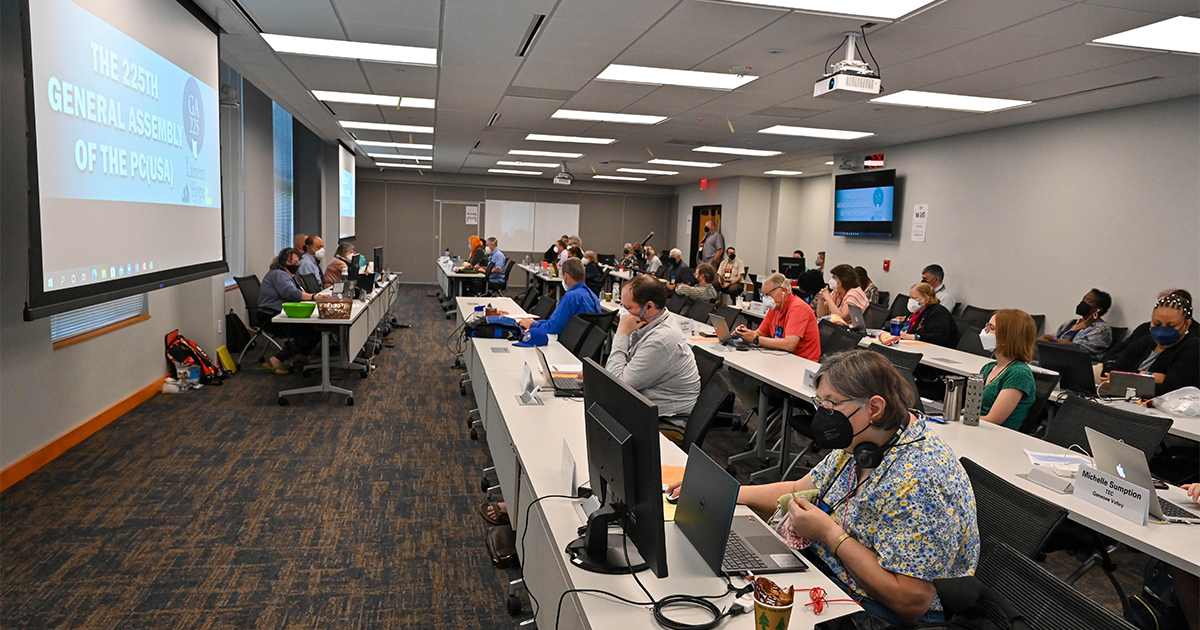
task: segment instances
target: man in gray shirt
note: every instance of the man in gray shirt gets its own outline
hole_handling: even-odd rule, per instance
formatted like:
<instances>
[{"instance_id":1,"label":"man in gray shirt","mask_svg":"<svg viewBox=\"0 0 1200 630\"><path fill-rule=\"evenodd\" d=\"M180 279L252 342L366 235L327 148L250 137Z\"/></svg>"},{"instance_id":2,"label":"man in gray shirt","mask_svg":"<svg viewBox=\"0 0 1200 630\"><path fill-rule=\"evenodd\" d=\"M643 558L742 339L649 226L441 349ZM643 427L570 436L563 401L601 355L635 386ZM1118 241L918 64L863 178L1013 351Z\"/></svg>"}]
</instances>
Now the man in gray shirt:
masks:
<instances>
[{"instance_id":1,"label":"man in gray shirt","mask_svg":"<svg viewBox=\"0 0 1200 630\"><path fill-rule=\"evenodd\" d=\"M723 236L717 229L714 221L710 219L704 226L706 233L703 243L703 247L700 258L700 262L709 264L715 267L720 264L723 259L725 248L725 242Z\"/></svg>"},{"instance_id":2,"label":"man in gray shirt","mask_svg":"<svg viewBox=\"0 0 1200 630\"><path fill-rule=\"evenodd\" d=\"M657 406L660 417L679 431L700 394L700 378L693 354L682 333L665 307L669 295L662 283L648 275L638 275L622 287L621 304L629 312L621 317L606 367L609 372L640 393Z\"/></svg>"}]
</instances>

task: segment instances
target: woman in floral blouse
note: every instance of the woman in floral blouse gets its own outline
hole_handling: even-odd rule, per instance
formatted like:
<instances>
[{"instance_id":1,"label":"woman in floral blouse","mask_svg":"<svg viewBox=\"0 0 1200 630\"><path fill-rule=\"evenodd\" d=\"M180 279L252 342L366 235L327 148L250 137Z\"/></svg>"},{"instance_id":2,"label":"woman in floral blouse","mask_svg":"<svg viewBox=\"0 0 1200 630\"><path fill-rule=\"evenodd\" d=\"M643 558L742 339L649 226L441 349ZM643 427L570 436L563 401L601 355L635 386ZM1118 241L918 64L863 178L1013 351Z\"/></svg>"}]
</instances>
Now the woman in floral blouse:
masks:
<instances>
[{"instance_id":1,"label":"woman in floral blouse","mask_svg":"<svg viewBox=\"0 0 1200 630\"><path fill-rule=\"evenodd\" d=\"M943 620L942 606L932 580L973 574L980 551L974 498L969 479L951 449L927 426L923 417L910 412L915 393L883 356L857 348L837 355L823 363L816 376L817 412L812 425L819 445L835 449L800 481L741 487L739 501L759 511L770 512L783 494L815 489L820 493L815 505L799 496L789 503L788 518L794 536L811 541L809 549L865 610L853 619L860 629Z\"/></svg>"}]
</instances>

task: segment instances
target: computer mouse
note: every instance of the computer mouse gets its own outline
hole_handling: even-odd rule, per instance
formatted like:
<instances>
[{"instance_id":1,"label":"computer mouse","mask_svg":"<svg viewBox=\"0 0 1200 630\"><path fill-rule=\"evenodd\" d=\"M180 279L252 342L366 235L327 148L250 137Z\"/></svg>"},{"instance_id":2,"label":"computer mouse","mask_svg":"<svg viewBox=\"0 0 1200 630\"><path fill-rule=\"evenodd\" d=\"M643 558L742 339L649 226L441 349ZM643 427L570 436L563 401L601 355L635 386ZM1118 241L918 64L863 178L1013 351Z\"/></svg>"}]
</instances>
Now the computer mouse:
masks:
<instances>
[{"instance_id":1,"label":"computer mouse","mask_svg":"<svg viewBox=\"0 0 1200 630\"><path fill-rule=\"evenodd\" d=\"M673 497L668 493L664 493L664 497L667 502L672 505L677 504L678 500L678 494Z\"/></svg>"}]
</instances>

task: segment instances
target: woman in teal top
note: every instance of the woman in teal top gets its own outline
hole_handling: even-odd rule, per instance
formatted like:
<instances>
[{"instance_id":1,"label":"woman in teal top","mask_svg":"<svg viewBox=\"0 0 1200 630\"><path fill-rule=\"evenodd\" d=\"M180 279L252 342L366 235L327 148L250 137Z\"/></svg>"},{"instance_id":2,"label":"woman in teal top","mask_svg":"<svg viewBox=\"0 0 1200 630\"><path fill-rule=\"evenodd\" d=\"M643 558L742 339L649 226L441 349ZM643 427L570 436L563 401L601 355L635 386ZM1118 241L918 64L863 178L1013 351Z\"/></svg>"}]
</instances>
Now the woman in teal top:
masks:
<instances>
[{"instance_id":1,"label":"woman in teal top","mask_svg":"<svg viewBox=\"0 0 1200 630\"><path fill-rule=\"evenodd\" d=\"M1029 363L1032 359L1036 335L1036 325L1031 316L1023 311L1015 309L1001 309L993 314L986 327L979 335L984 349L993 351L996 360L982 367L981 374L985 377L981 409L981 419L1016 430L1020 429L1026 419L1035 397L1035 381Z\"/></svg>"}]
</instances>

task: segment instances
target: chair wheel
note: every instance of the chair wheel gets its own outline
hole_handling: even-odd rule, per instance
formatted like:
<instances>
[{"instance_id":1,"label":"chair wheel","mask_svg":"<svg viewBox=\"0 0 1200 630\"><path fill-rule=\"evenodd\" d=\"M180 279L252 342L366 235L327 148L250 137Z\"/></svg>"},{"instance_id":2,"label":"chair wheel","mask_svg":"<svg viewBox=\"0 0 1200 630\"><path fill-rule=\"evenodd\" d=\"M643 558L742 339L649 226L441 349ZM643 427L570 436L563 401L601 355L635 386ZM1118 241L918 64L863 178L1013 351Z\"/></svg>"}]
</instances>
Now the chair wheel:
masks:
<instances>
[{"instance_id":1,"label":"chair wheel","mask_svg":"<svg viewBox=\"0 0 1200 630\"><path fill-rule=\"evenodd\" d=\"M365 379L369 376L370 370L371 369L364 369L360 371L360 378Z\"/></svg>"},{"instance_id":2,"label":"chair wheel","mask_svg":"<svg viewBox=\"0 0 1200 630\"><path fill-rule=\"evenodd\" d=\"M485 476L481 478L480 487L481 492L486 493L491 485L487 477Z\"/></svg>"},{"instance_id":3,"label":"chair wheel","mask_svg":"<svg viewBox=\"0 0 1200 630\"><path fill-rule=\"evenodd\" d=\"M522 610L522 603L520 598L516 595L509 595L506 604L508 612L510 615L515 617L521 614Z\"/></svg>"},{"instance_id":4,"label":"chair wheel","mask_svg":"<svg viewBox=\"0 0 1200 630\"><path fill-rule=\"evenodd\" d=\"M283 406L287 406L289 403L286 397L279 397L277 400L278 405Z\"/></svg>"},{"instance_id":5,"label":"chair wheel","mask_svg":"<svg viewBox=\"0 0 1200 630\"><path fill-rule=\"evenodd\" d=\"M354 406L354 399L353 397L349 397L346 402L347 406Z\"/></svg>"},{"instance_id":6,"label":"chair wheel","mask_svg":"<svg viewBox=\"0 0 1200 630\"><path fill-rule=\"evenodd\" d=\"M473 440L478 440L478 434L477 430L473 428L470 432L470 439Z\"/></svg>"},{"instance_id":7,"label":"chair wheel","mask_svg":"<svg viewBox=\"0 0 1200 630\"><path fill-rule=\"evenodd\" d=\"M465 384L460 384L460 395L464 397L467 395L466 387Z\"/></svg>"}]
</instances>

